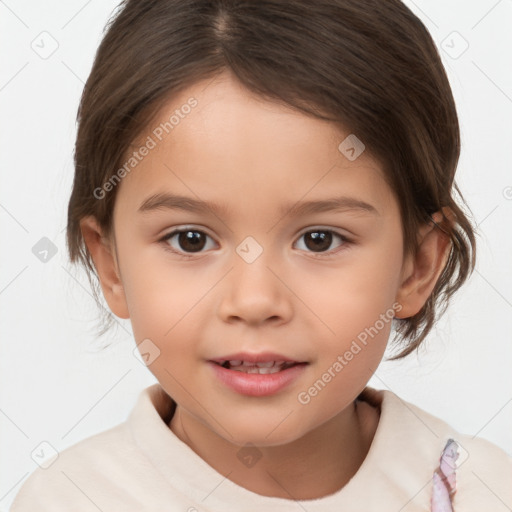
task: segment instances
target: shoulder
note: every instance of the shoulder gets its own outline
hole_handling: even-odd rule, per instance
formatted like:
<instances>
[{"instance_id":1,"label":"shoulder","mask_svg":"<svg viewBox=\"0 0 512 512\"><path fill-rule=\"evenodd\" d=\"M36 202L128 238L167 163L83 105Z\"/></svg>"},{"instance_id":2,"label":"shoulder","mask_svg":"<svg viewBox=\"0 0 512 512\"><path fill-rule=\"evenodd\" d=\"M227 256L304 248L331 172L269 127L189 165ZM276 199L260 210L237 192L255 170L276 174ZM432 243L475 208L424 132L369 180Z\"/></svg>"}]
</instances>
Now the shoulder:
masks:
<instances>
[{"instance_id":1,"label":"shoulder","mask_svg":"<svg viewBox=\"0 0 512 512\"><path fill-rule=\"evenodd\" d=\"M144 466L147 462L135 447L127 425L124 423L85 439L61 451L53 461L48 461L34 471L24 483L15 498L10 510L12 512L35 510L43 511L72 509L78 511L98 510L95 496L109 490L112 485L112 478L122 479L122 486L128 489L137 487L137 480L125 469L136 464Z\"/></svg>"},{"instance_id":2,"label":"shoulder","mask_svg":"<svg viewBox=\"0 0 512 512\"><path fill-rule=\"evenodd\" d=\"M459 446L459 458L457 462L457 492L454 498L454 503L463 511L475 511L479 509L478 505L485 505L490 510L510 510L512 506L512 457L496 445L484 439L454 432L453 438Z\"/></svg>"},{"instance_id":3,"label":"shoulder","mask_svg":"<svg viewBox=\"0 0 512 512\"><path fill-rule=\"evenodd\" d=\"M456 485L456 492L453 499L454 510L462 512L476 512L484 507L488 510L503 511L512 509L512 458L501 448L487 440L459 432L446 422L413 404L406 401L389 391L381 391L366 387L361 399L381 408L382 429L379 435L381 439L385 438L395 449L404 455L400 458L406 461L413 467L421 464L433 477L433 472L439 467L441 455L448 442L452 440L457 443L458 449L455 465Z\"/></svg>"}]
</instances>

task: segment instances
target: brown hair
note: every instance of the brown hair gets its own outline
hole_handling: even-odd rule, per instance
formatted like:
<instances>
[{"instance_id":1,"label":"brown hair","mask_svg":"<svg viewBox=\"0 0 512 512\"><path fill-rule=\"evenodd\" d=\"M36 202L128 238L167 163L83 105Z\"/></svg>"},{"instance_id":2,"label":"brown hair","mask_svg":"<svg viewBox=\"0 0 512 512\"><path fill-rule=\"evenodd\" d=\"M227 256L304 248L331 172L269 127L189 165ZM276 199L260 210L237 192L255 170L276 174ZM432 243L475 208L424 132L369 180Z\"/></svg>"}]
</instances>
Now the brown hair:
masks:
<instances>
[{"instance_id":1,"label":"brown hair","mask_svg":"<svg viewBox=\"0 0 512 512\"><path fill-rule=\"evenodd\" d=\"M84 216L94 215L107 235L112 232L112 216L117 187L98 200L94 192L111 178L121 165L130 145L169 98L198 81L212 77L228 68L248 90L270 101L276 101L318 118L332 121L350 129L380 163L400 205L405 253L414 253L417 249L416 230L436 212L447 206L454 221L445 218L438 226L451 238L451 251L444 269L430 297L420 312L408 319L395 319L397 341L407 342L396 358L405 356L420 345L432 327L437 317L444 312L451 296L471 274L475 264L475 237L471 223L453 197L454 191L465 202L454 180L460 149L460 136L456 109L449 82L433 40L422 22L399 0L124 0L108 24L82 95L77 117L78 127L75 151L75 177L68 212L67 240L71 261L84 263L97 301L99 288L92 260L82 237L79 223ZM110 327L113 317L109 312L101 335Z\"/></svg>"}]
</instances>

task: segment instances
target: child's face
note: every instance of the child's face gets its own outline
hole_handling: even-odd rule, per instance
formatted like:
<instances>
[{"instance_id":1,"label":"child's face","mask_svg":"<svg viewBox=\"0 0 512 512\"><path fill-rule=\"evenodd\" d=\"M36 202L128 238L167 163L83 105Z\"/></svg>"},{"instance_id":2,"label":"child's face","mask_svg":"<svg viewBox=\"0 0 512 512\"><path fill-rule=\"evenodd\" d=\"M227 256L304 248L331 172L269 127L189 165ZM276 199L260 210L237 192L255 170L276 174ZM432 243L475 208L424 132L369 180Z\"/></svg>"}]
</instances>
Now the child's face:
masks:
<instances>
[{"instance_id":1,"label":"child's face","mask_svg":"<svg viewBox=\"0 0 512 512\"><path fill-rule=\"evenodd\" d=\"M130 317L137 344L148 338L161 352L149 367L168 394L179 404L183 416L202 424L226 440L239 444L278 445L300 438L345 409L363 389L382 358L397 305L397 292L404 277L403 244L399 207L376 162L364 152L352 162L337 147L350 133L340 133L334 125L255 98L225 74L223 80L199 83L173 99L135 145L137 149L152 138L156 145L120 183L114 213L115 241L125 306L113 305L115 314ZM272 353L305 364L292 371L293 378L283 387L270 388L269 395L250 384L245 391L228 386L218 374L234 375L235 370L224 370L210 361L242 352L250 354ZM140 212L139 207L153 194L171 194L218 205L218 211L163 207ZM291 210L306 202L324 201L343 197L366 202L375 209L343 209L296 213ZM188 228L190 235L159 241L177 228ZM159 125L168 121L176 109L173 128L167 134ZM198 105L182 108L192 96Z\"/></svg>"}]
</instances>

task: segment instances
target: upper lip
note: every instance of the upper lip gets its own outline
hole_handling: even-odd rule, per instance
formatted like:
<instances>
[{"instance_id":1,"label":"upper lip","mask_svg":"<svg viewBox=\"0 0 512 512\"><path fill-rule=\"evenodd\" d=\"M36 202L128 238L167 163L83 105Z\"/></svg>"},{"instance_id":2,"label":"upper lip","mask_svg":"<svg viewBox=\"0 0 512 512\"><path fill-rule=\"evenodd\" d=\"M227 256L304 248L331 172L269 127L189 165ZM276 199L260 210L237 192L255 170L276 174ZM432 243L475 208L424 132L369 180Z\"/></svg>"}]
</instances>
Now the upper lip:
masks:
<instances>
[{"instance_id":1,"label":"upper lip","mask_svg":"<svg viewBox=\"0 0 512 512\"><path fill-rule=\"evenodd\" d=\"M227 361L237 361L239 360L252 363L279 361L287 362L292 363L298 363L303 362L280 354L268 352L256 353L238 352L240 353L231 354L224 356L216 358L210 359L210 361L220 364L222 364Z\"/></svg>"}]
</instances>

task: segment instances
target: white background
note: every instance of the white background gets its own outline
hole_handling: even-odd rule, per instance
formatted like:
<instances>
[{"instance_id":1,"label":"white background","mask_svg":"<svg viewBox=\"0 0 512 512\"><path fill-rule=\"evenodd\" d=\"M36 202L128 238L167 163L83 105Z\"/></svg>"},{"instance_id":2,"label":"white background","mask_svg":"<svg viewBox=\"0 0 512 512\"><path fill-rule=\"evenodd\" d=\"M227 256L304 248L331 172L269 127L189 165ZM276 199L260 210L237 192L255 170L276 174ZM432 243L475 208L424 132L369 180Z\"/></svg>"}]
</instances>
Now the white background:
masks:
<instances>
[{"instance_id":1,"label":"white background","mask_svg":"<svg viewBox=\"0 0 512 512\"><path fill-rule=\"evenodd\" d=\"M105 22L119 1L107 0L40 1L0 0L0 103L2 115L0 146L1 172L0 207L1 246L0 275L1 354L0 359L0 510L6 510L27 476L37 467L30 454L45 440L59 451L125 420L141 390L156 380L132 353L135 345L127 320L98 343L93 334L98 313L84 273L69 265L64 238L68 200L73 176L72 154L75 135L75 117L83 85L89 73ZM459 431L491 440L512 454L512 269L512 149L512 30L512 2L508 0L410 0L405 3L423 20L439 47L456 97L462 132L462 152L457 179L479 226L477 270L429 337L426 348L402 362L382 363L369 385L391 391L450 423ZM59 44L57 50L45 60L30 47L44 30ZM31 248L44 236L56 245L58 253L45 264L35 257ZM470 47L456 59L466 40ZM113 342L109 348L99 350L107 342ZM46 47L53 43L45 34Z\"/></svg>"}]
</instances>

